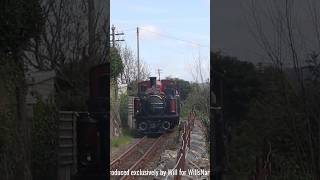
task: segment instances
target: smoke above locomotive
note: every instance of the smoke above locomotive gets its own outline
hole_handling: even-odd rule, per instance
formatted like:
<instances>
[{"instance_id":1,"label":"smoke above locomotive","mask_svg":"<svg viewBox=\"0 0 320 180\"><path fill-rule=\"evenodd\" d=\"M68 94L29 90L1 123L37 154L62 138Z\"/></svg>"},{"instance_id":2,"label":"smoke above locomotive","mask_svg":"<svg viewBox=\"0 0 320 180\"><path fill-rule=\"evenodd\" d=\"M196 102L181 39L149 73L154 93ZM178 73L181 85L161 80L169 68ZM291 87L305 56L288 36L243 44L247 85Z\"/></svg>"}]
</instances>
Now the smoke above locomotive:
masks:
<instances>
[{"instance_id":1,"label":"smoke above locomotive","mask_svg":"<svg viewBox=\"0 0 320 180\"><path fill-rule=\"evenodd\" d=\"M170 80L157 80L156 77L150 77L149 81L143 81L138 83L138 93L134 100L134 117L136 120L136 129L138 133L144 134L163 133L172 129L179 124L180 110L180 99L178 90L174 81Z\"/></svg>"}]
</instances>

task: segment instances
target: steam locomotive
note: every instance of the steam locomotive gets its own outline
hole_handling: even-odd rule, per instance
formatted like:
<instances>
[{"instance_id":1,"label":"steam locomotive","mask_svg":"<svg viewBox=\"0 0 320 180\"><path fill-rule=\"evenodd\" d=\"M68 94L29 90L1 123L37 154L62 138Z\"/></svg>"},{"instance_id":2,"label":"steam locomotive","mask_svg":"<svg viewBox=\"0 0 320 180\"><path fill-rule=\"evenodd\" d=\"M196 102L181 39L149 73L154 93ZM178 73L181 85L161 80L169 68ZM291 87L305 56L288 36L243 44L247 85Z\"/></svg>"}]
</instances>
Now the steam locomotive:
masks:
<instances>
[{"instance_id":1,"label":"steam locomotive","mask_svg":"<svg viewBox=\"0 0 320 180\"><path fill-rule=\"evenodd\" d=\"M136 129L139 134L152 134L163 133L168 131L174 127L179 124L180 110L180 98L179 93L175 84L173 80L157 80L156 77L150 77L150 81L143 81L138 83L138 92L137 97L134 98L134 116L136 124Z\"/></svg>"}]
</instances>

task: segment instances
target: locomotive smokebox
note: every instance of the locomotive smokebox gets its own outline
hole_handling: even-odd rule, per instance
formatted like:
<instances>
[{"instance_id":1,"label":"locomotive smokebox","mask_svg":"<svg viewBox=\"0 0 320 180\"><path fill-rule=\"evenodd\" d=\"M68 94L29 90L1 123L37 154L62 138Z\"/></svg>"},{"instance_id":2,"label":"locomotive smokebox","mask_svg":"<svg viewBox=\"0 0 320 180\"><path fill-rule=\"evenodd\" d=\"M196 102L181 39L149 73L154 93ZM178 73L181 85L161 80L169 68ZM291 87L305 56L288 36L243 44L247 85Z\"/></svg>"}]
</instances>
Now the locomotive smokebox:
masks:
<instances>
[{"instance_id":1,"label":"locomotive smokebox","mask_svg":"<svg viewBox=\"0 0 320 180\"><path fill-rule=\"evenodd\" d=\"M156 77L150 77L151 88L152 86L156 86Z\"/></svg>"}]
</instances>

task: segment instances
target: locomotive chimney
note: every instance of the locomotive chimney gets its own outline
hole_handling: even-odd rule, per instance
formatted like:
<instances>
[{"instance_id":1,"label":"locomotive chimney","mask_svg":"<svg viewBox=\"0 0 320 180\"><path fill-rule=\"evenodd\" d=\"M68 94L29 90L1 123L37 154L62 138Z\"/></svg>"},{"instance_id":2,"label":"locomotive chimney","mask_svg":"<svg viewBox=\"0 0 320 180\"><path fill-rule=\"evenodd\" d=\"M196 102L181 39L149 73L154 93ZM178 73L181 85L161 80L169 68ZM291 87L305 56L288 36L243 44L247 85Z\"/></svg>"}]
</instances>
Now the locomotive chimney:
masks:
<instances>
[{"instance_id":1,"label":"locomotive chimney","mask_svg":"<svg viewBox=\"0 0 320 180\"><path fill-rule=\"evenodd\" d=\"M151 87L156 86L156 77L150 77L150 79Z\"/></svg>"}]
</instances>

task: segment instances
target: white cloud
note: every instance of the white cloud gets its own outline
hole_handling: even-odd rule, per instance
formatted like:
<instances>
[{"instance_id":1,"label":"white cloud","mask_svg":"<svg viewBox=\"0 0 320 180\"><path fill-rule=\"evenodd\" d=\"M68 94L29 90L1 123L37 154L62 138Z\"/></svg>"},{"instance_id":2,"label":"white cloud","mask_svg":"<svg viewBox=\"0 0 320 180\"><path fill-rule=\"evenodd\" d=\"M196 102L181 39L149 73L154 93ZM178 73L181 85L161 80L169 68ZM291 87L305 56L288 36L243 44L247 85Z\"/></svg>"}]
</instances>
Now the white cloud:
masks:
<instances>
[{"instance_id":1,"label":"white cloud","mask_svg":"<svg viewBox=\"0 0 320 180\"><path fill-rule=\"evenodd\" d=\"M163 33L162 32L159 28L153 25L143 25L139 27L140 31L140 38L145 40L148 39L157 39L159 38L159 34Z\"/></svg>"}]
</instances>

